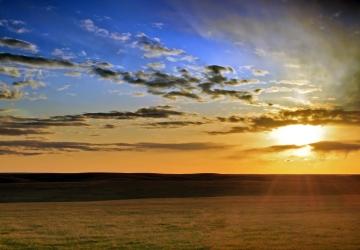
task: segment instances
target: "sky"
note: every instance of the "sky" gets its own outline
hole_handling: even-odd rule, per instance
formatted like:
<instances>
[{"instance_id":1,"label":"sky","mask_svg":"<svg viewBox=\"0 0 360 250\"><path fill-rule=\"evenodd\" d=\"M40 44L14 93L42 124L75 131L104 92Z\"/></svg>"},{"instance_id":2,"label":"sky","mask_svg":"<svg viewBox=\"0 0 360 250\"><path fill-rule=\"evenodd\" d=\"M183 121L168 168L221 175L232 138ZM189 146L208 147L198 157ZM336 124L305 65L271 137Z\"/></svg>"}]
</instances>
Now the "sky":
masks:
<instances>
[{"instance_id":1,"label":"sky","mask_svg":"<svg viewBox=\"0 0 360 250\"><path fill-rule=\"evenodd\" d=\"M216 0L183 1L179 0L63 1L0 0L0 172L140 172L185 173L213 172L222 173L262 173L291 174L295 173L334 174L360 173L360 4L355 1L306 1Z\"/></svg>"}]
</instances>

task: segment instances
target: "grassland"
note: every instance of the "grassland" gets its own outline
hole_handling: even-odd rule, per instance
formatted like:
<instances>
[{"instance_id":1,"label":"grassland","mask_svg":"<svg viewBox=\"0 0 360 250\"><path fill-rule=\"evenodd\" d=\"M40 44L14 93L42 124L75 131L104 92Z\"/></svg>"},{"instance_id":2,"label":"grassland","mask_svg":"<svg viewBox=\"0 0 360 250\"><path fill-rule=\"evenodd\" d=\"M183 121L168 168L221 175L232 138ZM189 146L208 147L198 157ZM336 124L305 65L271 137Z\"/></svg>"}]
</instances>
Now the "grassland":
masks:
<instances>
[{"instance_id":1,"label":"grassland","mask_svg":"<svg viewBox=\"0 0 360 250\"><path fill-rule=\"evenodd\" d=\"M150 184L142 177L137 181L133 178L104 184L105 180L97 177L84 180L75 179L39 180L35 178L19 178L14 181L13 176L0 184L3 188L0 193L12 189L16 201L10 201L8 197L0 196L0 249L311 249L337 249L341 250L360 249L360 189L350 189L358 186L358 177L347 178L348 186L338 178L312 179L319 182L310 184L301 177L299 183L287 176L281 184L270 177L249 179L259 185L265 181L267 190L258 191L250 190L248 185L236 190L240 193L235 196L229 196L234 192L225 184L230 182L232 187L237 181L240 186L250 178L243 176L237 180L220 177L199 179L180 177L174 179L166 177L151 179ZM122 197L127 191L132 194L131 199L99 200L101 192ZM65 191L73 190L73 194L55 192L51 195L53 188L62 186ZM136 188L145 185L138 193L152 197L135 199ZM217 197L205 197L215 193L212 184L218 189L223 188ZM185 185L175 188L175 183L159 188L164 184L172 181ZM332 188L338 193L332 194L318 188ZM108 190L99 190L93 194L94 187L103 187L108 185ZM201 192L193 190L195 195L191 196L193 187L202 187ZM186 191L187 197L177 198L181 191ZM34 201L20 202L28 196ZM133 183L133 189L129 188L129 181ZM153 198L153 196L164 196L167 198ZM174 190L165 193L171 186ZM92 198L97 201L84 201ZM211 190L206 193L206 186ZM36 196L36 185L39 191ZM268 186L268 178L272 180Z\"/></svg>"},{"instance_id":2,"label":"grassland","mask_svg":"<svg viewBox=\"0 0 360 250\"><path fill-rule=\"evenodd\" d=\"M319 197L301 196L241 196L235 197L200 198L146 199L116 201L45 203L14 203L0 204L0 249L163 249L340 249L360 249L360 196L323 196Z\"/></svg>"}]
</instances>

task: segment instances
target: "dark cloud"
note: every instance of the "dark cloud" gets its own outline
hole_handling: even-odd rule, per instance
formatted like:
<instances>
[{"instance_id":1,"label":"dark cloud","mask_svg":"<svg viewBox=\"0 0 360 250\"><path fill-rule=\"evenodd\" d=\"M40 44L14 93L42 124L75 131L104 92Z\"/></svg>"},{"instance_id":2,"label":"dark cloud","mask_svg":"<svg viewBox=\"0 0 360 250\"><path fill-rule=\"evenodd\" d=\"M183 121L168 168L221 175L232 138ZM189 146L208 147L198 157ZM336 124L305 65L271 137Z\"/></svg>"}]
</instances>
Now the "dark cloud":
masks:
<instances>
[{"instance_id":1,"label":"dark cloud","mask_svg":"<svg viewBox=\"0 0 360 250\"><path fill-rule=\"evenodd\" d=\"M148 72L139 71L134 74L128 73L123 73L123 80L133 84L136 84L145 86L149 89L164 89L173 88L190 89L192 88L192 84L196 83L200 81L198 78L187 75L177 76L162 72L158 71Z\"/></svg>"},{"instance_id":2,"label":"dark cloud","mask_svg":"<svg viewBox=\"0 0 360 250\"><path fill-rule=\"evenodd\" d=\"M212 65L208 65L207 67L206 65L206 70L212 75L221 75L223 73L227 73L235 71L229 66Z\"/></svg>"},{"instance_id":3,"label":"dark cloud","mask_svg":"<svg viewBox=\"0 0 360 250\"><path fill-rule=\"evenodd\" d=\"M22 152L14 150L0 149L0 156L3 155L13 155L26 156L30 156L39 155L42 153L30 152Z\"/></svg>"},{"instance_id":4,"label":"dark cloud","mask_svg":"<svg viewBox=\"0 0 360 250\"><path fill-rule=\"evenodd\" d=\"M209 95L214 99L224 96L230 97L236 99L242 100L248 102L248 103L252 103L254 100L254 96L251 92L247 91L230 90L222 89L214 89L206 88L208 89L203 89L204 92Z\"/></svg>"},{"instance_id":5,"label":"dark cloud","mask_svg":"<svg viewBox=\"0 0 360 250\"><path fill-rule=\"evenodd\" d=\"M0 135L15 136L37 134L48 134L49 132L43 130L52 127L77 126L89 126L85 122L83 118L79 116L56 116L48 118L32 118L9 116L0 116Z\"/></svg>"},{"instance_id":6,"label":"dark cloud","mask_svg":"<svg viewBox=\"0 0 360 250\"><path fill-rule=\"evenodd\" d=\"M95 152L93 151L104 152L129 151L145 151L149 150L164 151L186 151L209 150L214 150L227 149L233 147L228 145L223 144L195 142L185 143L153 143L149 142L133 143L104 143L100 144L94 143L59 141L49 141L27 140L12 140L10 141L0 141L0 155L35 155L49 153L74 152Z\"/></svg>"},{"instance_id":7,"label":"dark cloud","mask_svg":"<svg viewBox=\"0 0 360 250\"><path fill-rule=\"evenodd\" d=\"M245 119L247 118L238 116L234 115L231 115L233 116L225 117L218 117L217 119L222 122L233 122L231 123L243 122L247 120Z\"/></svg>"},{"instance_id":8,"label":"dark cloud","mask_svg":"<svg viewBox=\"0 0 360 250\"><path fill-rule=\"evenodd\" d=\"M207 132L208 134L213 135L219 135L230 134L237 133L252 132L248 127L236 126L233 127L228 130L224 131L211 131Z\"/></svg>"},{"instance_id":9,"label":"dark cloud","mask_svg":"<svg viewBox=\"0 0 360 250\"><path fill-rule=\"evenodd\" d=\"M69 152L74 151L96 151L101 149L102 144L81 143L79 142L60 142L62 141L56 142L47 141L27 140L16 140L14 141L0 141L0 147L10 148L17 152L28 153L29 151L33 153L37 153L39 154L43 152L60 151L65 151ZM107 148L104 148L104 152L105 150Z\"/></svg>"},{"instance_id":10,"label":"dark cloud","mask_svg":"<svg viewBox=\"0 0 360 250\"><path fill-rule=\"evenodd\" d=\"M249 91L241 91L232 89L218 88L214 88L215 86L219 86L223 87L227 85L233 86L238 85L242 83L247 83L247 80L234 78L229 78L224 74L235 72L231 67L227 66L214 65L210 65L205 67L205 80L197 86L202 90L202 92L214 99L221 97L229 97L251 103L254 101L254 94Z\"/></svg>"},{"instance_id":11,"label":"dark cloud","mask_svg":"<svg viewBox=\"0 0 360 250\"><path fill-rule=\"evenodd\" d=\"M37 47L36 45L26 41L18 39L13 38L3 37L4 38L0 38L0 46L3 46L15 49L19 49L33 52L37 52Z\"/></svg>"},{"instance_id":12,"label":"dark cloud","mask_svg":"<svg viewBox=\"0 0 360 250\"><path fill-rule=\"evenodd\" d=\"M149 123L145 124L146 128L176 128L188 126L193 126L207 124L207 122L199 121L163 121L161 122L157 122Z\"/></svg>"},{"instance_id":13,"label":"dark cloud","mask_svg":"<svg viewBox=\"0 0 360 250\"><path fill-rule=\"evenodd\" d=\"M305 145L275 145L267 147L257 148L248 149L241 152L253 154L260 153L276 153L285 151L290 150L294 150L302 148L306 146L310 146L312 151L320 153L349 153L354 152L360 150L360 142L358 141L349 142L349 141L345 142L337 141L322 141L318 142Z\"/></svg>"},{"instance_id":14,"label":"dark cloud","mask_svg":"<svg viewBox=\"0 0 360 250\"><path fill-rule=\"evenodd\" d=\"M115 128L115 125L110 124L106 124L102 127L105 129L111 129Z\"/></svg>"},{"instance_id":15,"label":"dark cloud","mask_svg":"<svg viewBox=\"0 0 360 250\"><path fill-rule=\"evenodd\" d=\"M92 61L87 61L86 63L78 64L68 60L60 59L53 59L41 57L11 54L12 53L0 53L0 63L21 64L34 67L53 68L73 68L77 67L85 70L102 78L116 82L126 82L130 84L143 86L147 88L148 93L155 95L159 95L169 99L175 99L178 97L183 97L193 99L199 101L203 101L201 94L204 94L212 99L223 97L229 97L244 101L248 103L254 103L254 96L259 92L244 91L246 90L225 89L224 86L233 86L248 82L251 80L232 78L228 78L225 74L234 72L232 68L228 66L212 65L206 66L203 71L192 74L186 69L180 69L175 73L168 73L154 70L146 71L127 72L113 69L111 64L107 63L100 63ZM9 67L2 67L0 71L2 73L14 76L19 76L20 72ZM28 80L14 83L14 85L22 86L27 85L34 87L35 81Z\"/></svg>"},{"instance_id":16,"label":"dark cloud","mask_svg":"<svg viewBox=\"0 0 360 250\"><path fill-rule=\"evenodd\" d=\"M46 132L35 129L25 129L13 128L3 127L3 125L1 125L0 130L0 135L5 136L17 136L26 135L43 134L47 134Z\"/></svg>"},{"instance_id":17,"label":"dark cloud","mask_svg":"<svg viewBox=\"0 0 360 250\"><path fill-rule=\"evenodd\" d=\"M141 108L133 112L122 112L118 111L106 112L88 113L84 113L82 116L86 118L99 119L125 119L148 118L167 118L171 116L183 116L187 114L183 112L174 110L169 106L154 106L156 107Z\"/></svg>"},{"instance_id":18,"label":"dark cloud","mask_svg":"<svg viewBox=\"0 0 360 250\"><path fill-rule=\"evenodd\" d=\"M227 149L233 147L228 145L223 144L211 143L204 143L192 142L190 143L143 143L131 144L137 149L158 150L165 150L186 151L201 150L218 149Z\"/></svg>"},{"instance_id":19,"label":"dark cloud","mask_svg":"<svg viewBox=\"0 0 360 250\"><path fill-rule=\"evenodd\" d=\"M223 97L228 97L244 101L248 103L252 103L255 101L255 97L259 92L257 88L255 91L250 91L230 89L225 89L224 87L229 86L233 87L237 85L252 83L254 83L258 80L254 79L246 80L248 79L229 78L224 74L228 73L232 73L233 69L229 66L209 65L204 68L201 74L191 74L186 68L178 69L178 72L173 74L154 70L149 71L123 72L101 67L93 67L92 72L105 79L117 80L121 80L131 84L143 86L147 88L148 93L155 95L159 95L169 99L175 99L178 97L183 97L203 101L201 94L204 94L212 99Z\"/></svg>"},{"instance_id":20,"label":"dark cloud","mask_svg":"<svg viewBox=\"0 0 360 250\"><path fill-rule=\"evenodd\" d=\"M134 73L128 72L108 72L103 77L111 78L116 77L121 74L124 81L133 84L145 86L151 94L164 96L162 97L173 99L177 97L184 97L194 99L201 101L200 92L213 99L221 97L230 97L250 103L254 102L254 93L249 91L244 91L220 88L212 88L215 86L219 86L223 87L227 85L235 85L245 80L241 79L231 78L229 79L223 75L224 71L229 73L234 70L230 67L225 67L217 65L205 66L205 72L203 77L195 76L185 69L179 69L179 74L175 75L157 71L148 72L140 71Z\"/></svg>"},{"instance_id":21,"label":"dark cloud","mask_svg":"<svg viewBox=\"0 0 360 250\"><path fill-rule=\"evenodd\" d=\"M72 62L66 60L50 59L42 57L30 56L13 54L9 53L0 53L0 62L5 63L13 63L22 64L35 67L56 68L64 68L75 67L76 65Z\"/></svg>"},{"instance_id":22,"label":"dark cloud","mask_svg":"<svg viewBox=\"0 0 360 250\"><path fill-rule=\"evenodd\" d=\"M360 149L360 143L358 142L347 142L327 141L322 141L316 143L310 144L313 150L319 152L334 152L349 153L355 151L359 151Z\"/></svg>"},{"instance_id":23,"label":"dark cloud","mask_svg":"<svg viewBox=\"0 0 360 250\"><path fill-rule=\"evenodd\" d=\"M142 118L151 119L164 119L172 117L181 117L190 115L191 114L175 110L170 106L156 106L152 107L141 108L133 112L127 111L123 112L119 111L89 113L74 115L53 116L48 118L36 118L9 116L0 116L0 135L17 136L21 135L42 134L47 134L46 129L53 127L86 127L90 125L86 122L90 119L104 119L127 120ZM108 129L115 128L113 124L108 124L103 127Z\"/></svg>"},{"instance_id":24,"label":"dark cloud","mask_svg":"<svg viewBox=\"0 0 360 250\"><path fill-rule=\"evenodd\" d=\"M185 91L171 91L164 94L163 93L163 97L171 99L174 99L178 97L185 97L198 100L201 100L200 96L197 95L197 94Z\"/></svg>"},{"instance_id":25,"label":"dark cloud","mask_svg":"<svg viewBox=\"0 0 360 250\"><path fill-rule=\"evenodd\" d=\"M249 153L253 154L260 153L276 153L284 151L298 149L304 147L303 145L274 145L272 146L259 148L255 148L249 149L242 151L245 153Z\"/></svg>"},{"instance_id":26,"label":"dark cloud","mask_svg":"<svg viewBox=\"0 0 360 250\"><path fill-rule=\"evenodd\" d=\"M242 123L242 126L236 126L226 131L212 131L208 134L225 134L249 132L255 132L268 131L283 126L296 124L313 125L339 124L346 125L353 125L357 126L360 125L360 111L357 110L353 111L348 111L340 109L300 109L296 110L284 110L276 113L252 117L233 116L227 117L218 117L218 120L223 122Z\"/></svg>"},{"instance_id":27,"label":"dark cloud","mask_svg":"<svg viewBox=\"0 0 360 250\"><path fill-rule=\"evenodd\" d=\"M94 73L99 76L106 79L117 80L118 80L121 75L120 73L107 68L100 67L96 66L94 66L92 70L93 72Z\"/></svg>"}]
</instances>

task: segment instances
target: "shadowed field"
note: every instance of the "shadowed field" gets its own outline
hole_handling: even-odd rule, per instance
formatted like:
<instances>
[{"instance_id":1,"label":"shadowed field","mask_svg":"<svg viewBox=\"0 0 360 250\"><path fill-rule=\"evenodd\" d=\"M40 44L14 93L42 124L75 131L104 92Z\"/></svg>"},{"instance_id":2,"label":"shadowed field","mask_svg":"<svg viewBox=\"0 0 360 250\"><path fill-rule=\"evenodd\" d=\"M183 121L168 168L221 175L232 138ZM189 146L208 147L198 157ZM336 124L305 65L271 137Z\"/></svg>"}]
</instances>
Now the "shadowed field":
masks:
<instances>
[{"instance_id":1,"label":"shadowed field","mask_svg":"<svg viewBox=\"0 0 360 250\"><path fill-rule=\"evenodd\" d=\"M231 175L209 174L151 174L147 173L137 174L111 173L82 173L78 174L0 174L0 202L59 201L89 201L112 200L142 198L165 198L198 197L234 196L241 195L327 195L360 194L360 175Z\"/></svg>"},{"instance_id":2,"label":"shadowed field","mask_svg":"<svg viewBox=\"0 0 360 250\"><path fill-rule=\"evenodd\" d=\"M195 175L114 174L70 174L66 175L12 174L1 174L0 205L0 249L325 249L360 249L360 195L359 176L338 176L218 175L207 174Z\"/></svg>"}]
</instances>

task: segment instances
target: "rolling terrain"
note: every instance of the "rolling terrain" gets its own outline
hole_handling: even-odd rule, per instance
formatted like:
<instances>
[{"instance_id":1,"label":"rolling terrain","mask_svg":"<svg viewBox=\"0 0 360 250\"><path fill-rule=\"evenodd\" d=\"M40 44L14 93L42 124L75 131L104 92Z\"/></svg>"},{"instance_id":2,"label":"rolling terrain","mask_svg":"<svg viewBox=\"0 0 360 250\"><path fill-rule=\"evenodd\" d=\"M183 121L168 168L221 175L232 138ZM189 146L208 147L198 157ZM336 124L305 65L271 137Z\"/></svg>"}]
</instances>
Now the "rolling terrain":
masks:
<instances>
[{"instance_id":1,"label":"rolling terrain","mask_svg":"<svg viewBox=\"0 0 360 250\"><path fill-rule=\"evenodd\" d=\"M288 249L292 250L303 249L317 250L324 249L354 250L360 247L360 175L233 175L199 174L186 175L86 173L83 174L0 174L0 249L138 249Z\"/></svg>"},{"instance_id":2,"label":"rolling terrain","mask_svg":"<svg viewBox=\"0 0 360 250\"><path fill-rule=\"evenodd\" d=\"M90 173L68 174L13 174L0 174L0 202L15 202L85 201L112 200L142 198L170 198L193 197L209 197L247 195L327 195L360 194L360 175L232 175L210 174L158 174L142 173L136 174L114 173Z\"/></svg>"}]
</instances>

